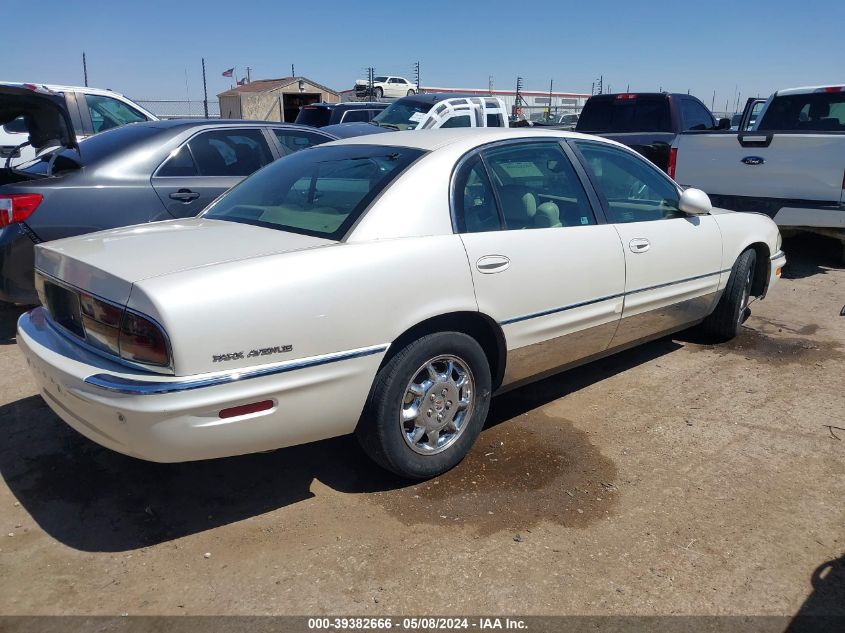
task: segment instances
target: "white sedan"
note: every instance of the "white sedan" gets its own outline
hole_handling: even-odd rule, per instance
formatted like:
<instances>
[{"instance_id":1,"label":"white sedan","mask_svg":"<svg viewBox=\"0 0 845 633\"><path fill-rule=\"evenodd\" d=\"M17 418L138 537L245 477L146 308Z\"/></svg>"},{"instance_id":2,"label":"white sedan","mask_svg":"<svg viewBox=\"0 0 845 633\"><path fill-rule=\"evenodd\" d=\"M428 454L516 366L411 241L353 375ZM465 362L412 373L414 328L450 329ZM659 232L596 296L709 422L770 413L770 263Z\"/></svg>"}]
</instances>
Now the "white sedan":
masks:
<instances>
[{"instance_id":1,"label":"white sedan","mask_svg":"<svg viewBox=\"0 0 845 633\"><path fill-rule=\"evenodd\" d=\"M75 430L106 447L144 459L167 462L212 458L267 450L355 432L367 453L382 466L409 478L426 478L448 470L463 458L482 429L493 393L699 323L720 340L733 337L748 313L749 297L764 297L785 263L777 227L767 216L714 209L702 191L680 188L654 165L619 143L568 132L485 129L405 132L349 139L308 149L270 164L217 200L200 217L129 227L43 244L36 248L37 284L43 305L20 318L17 338L48 405Z\"/></svg>"}]
</instances>

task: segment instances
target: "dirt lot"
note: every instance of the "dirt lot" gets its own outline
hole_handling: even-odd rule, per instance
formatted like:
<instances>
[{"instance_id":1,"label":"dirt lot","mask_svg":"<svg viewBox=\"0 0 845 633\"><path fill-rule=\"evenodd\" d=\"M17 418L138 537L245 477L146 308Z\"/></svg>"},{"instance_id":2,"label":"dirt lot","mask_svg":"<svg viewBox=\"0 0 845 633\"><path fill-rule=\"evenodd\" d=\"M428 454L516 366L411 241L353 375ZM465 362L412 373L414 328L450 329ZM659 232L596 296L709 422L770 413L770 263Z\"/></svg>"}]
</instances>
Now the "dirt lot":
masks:
<instances>
[{"instance_id":1,"label":"dirt lot","mask_svg":"<svg viewBox=\"0 0 845 633\"><path fill-rule=\"evenodd\" d=\"M734 343L714 347L687 335L659 341L494 399L489 424L468 460L445 477L410 486L371 467L350 437L265 454L201 463L156 466L107 451L79 436L55 417L36 393L14 341L14 310L0 315L0 614L317 614L554 614L785 614L820 612L845 614L845 432L825 425L845 427L845 317L837 316L845 301L845 274L821 241L787 241L788 275L765 301L757 303L743 333Z\"/></svg>"}]
</instances>

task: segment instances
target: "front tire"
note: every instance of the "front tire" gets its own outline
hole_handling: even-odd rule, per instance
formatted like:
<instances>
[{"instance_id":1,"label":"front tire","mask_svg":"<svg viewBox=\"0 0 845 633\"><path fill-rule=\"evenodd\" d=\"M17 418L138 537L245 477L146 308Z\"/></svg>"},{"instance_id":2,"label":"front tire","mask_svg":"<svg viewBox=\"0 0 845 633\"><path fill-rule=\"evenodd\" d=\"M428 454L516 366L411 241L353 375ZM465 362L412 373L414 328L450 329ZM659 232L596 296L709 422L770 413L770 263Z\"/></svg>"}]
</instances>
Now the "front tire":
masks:
<instances>
[{"instance_id":1,"label":"front tire","mask_svg":"<svg viewBox=\"0 0 845 633\"><path fill-rule=\"evenodd\" d=\"M748 249L739 256L733 267L726 287L719 302L714 310L705 320L702 324L702 329L709 335L720 341L727 341L733 339L738 333L745 319L754 279L754 273L756 262L756 252L752 249Z\"/></svg>"},{"instance_id":2,"label":"front tire","mask_svg":"<svg viewBox=\"0 0 845 633\"><path fill-rule=\"evenodd\" d=\"M416 94L414 89L409 89L406 96L412 96Z\"/></svg>"},{"instance_id":3,"label":"front tire","mask_svg":"<svg viewBox=\"0 0 845 633\"><path fill-rule=\"evenodd\" d=\"M443 473L457 465L467 454L483 427L488 412L491 395L491 373L486 354L475 339L458 332L443 332L424 336L403 348L383 366L377 375L356 431L356 435L364 451L383 468L410 479L427 479Z\"/></svg>"}]
</instances>

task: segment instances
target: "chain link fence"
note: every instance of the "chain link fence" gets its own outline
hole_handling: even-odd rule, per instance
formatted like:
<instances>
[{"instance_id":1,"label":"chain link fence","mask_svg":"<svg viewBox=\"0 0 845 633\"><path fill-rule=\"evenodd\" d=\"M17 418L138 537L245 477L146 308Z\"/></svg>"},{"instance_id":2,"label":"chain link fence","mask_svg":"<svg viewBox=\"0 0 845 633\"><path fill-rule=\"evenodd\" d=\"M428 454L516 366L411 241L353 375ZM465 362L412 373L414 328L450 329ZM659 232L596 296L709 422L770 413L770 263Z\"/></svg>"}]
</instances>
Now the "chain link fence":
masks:
<instances>
[{"instance_id":1,"label":"chain link fence","mask_svg":"<svg viewBox=\"0 0 845 633\"><path fill-rule=\"evenodd\" d=\"M202 100L161 100L133 99L133 101L158 117L164 119L195 118L203 118L205 115L204 105ZM220 118L220 110L219 103L216 99L208 101L208 118Z\"/></svg>"}]
</instances>

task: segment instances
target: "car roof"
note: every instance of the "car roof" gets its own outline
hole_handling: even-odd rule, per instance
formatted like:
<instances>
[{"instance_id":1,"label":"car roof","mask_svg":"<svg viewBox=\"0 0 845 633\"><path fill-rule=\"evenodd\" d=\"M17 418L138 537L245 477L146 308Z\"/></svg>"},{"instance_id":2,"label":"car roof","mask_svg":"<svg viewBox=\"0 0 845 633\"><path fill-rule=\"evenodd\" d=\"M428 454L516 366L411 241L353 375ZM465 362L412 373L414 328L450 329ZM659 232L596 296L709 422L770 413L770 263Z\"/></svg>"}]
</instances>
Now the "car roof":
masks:
<instances>
[{"instance_id":1,"label":"car roof","mask_svg":"<svg viewBox=\"0 0 845 633\"><path fill-rule=\"evenodd\" d=\"M494 98L489 95L475 95L457 92L451 93L447 92L445 93L426 93L416 94L399 98L394 103L397 101L419 103L429 104L434 103L448 99L457 98L467 98L478 97L482 98L487 97Z\"/></svg>"},{"instance_id":2,"label":"car roof","mask_svg":"<svg viewBox=\"0 0 845 633\"><path fill-rule=\"evenodd\" d=\"M620 145L619 143L591 135L547 128L446 128L431 130L415 130L391 132L375 135L351 137L325 144L326 146L343 145L373 145L403 147L430 151L434 151L448 146L464 144L469 148L499 141L518 139L537 140L551 138L571 138L586 139Z\"/></svg>"},{"instance_id":3,"label":"car roof","mask_svg":"<svg viewBox=\"0 0 845 633\"><path fill-rule=\"evenodd\" d=\"M776 96L783 96L814 93L835 92L841 92L845 91L845 86L833 84L831 85L809 86L780 90L776 92Z\"/></svg>"},{"instance_id":4,"label":"car roof","mask_svg":"<svg viewBox=\"0 0 845 633\"><path fill-rule=\"evenodd\" d=\"M314 128L300 124L281 122L238 119L216 119L195 118L171 119L133 123L132 125L152 127L162 129L185 128L203 126L252 127L259 126L269 126L306 129L313 130Z\"/></svg>"},{"instance_id":5,"label":"car roof","mask_svg":"<svg viewBox=\"0 0 845 633\"><path fill-rule=\"evenodd\" d=\"M363 108L361 109L379 107L384 108L390 104L386 102L376 102L372 101L368 102L351 102L330 103L322 102L318 102L305 105L303 108L318 107L329 109L333 109L341 107L352 108Z\"/></svg>"}]
</instances>

